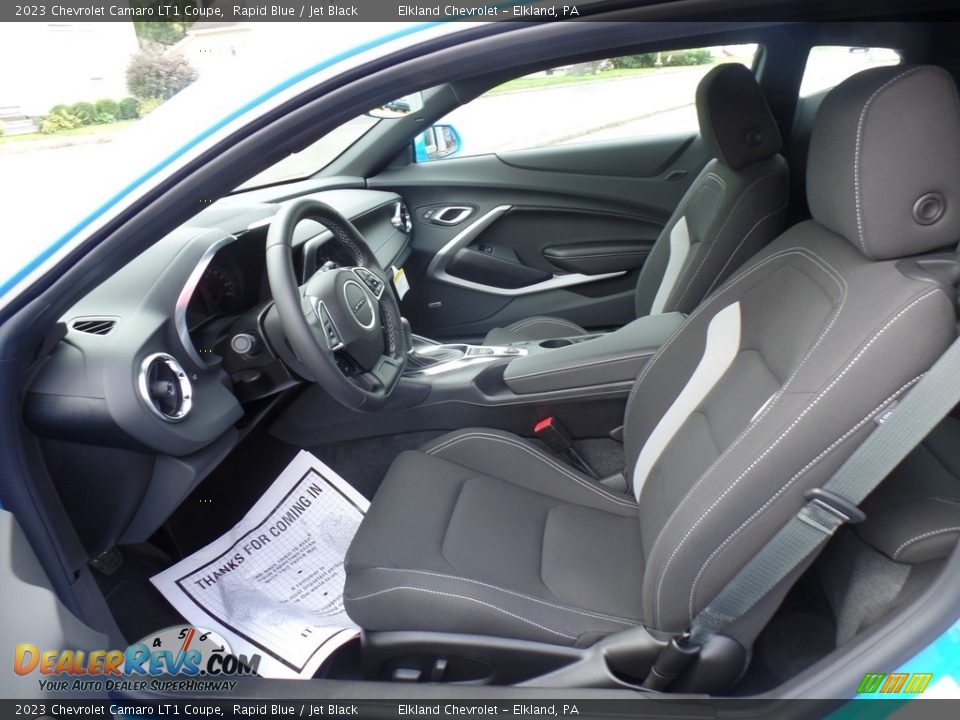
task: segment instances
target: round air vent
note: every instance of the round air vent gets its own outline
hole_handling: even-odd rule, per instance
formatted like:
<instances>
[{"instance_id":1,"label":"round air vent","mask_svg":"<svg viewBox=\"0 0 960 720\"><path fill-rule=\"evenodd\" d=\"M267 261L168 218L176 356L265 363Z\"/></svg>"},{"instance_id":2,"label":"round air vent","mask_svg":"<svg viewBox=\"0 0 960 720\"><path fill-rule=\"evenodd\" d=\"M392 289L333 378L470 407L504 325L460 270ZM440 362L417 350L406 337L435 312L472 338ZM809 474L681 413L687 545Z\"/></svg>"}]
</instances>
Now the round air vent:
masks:
<instances>
[{"instance_id":1,"label":"round air vent","mask_svg":"<svg viewBox=\"0 0 960 720\"><path fill-rule=\"evenodd\" d=\"M395 227L405 233L410 233L412 229L412 220L408 207L402 202L397 202L394 209L394 213L391 222Z\"/></svg>"},{"instance_id":2,"label":"round air vent","mask_svg":"<svg viewBox=\"0 0 960 720\"><path fill-rule=\"evenodd\" d=\"M176 359L166 353L156 353L146 357L141 364L138 382L140 394L147 405L155 415L168 422L177 422L185 418L192 408L192 386L185 372Z\"/></svg>"}]
</instances>

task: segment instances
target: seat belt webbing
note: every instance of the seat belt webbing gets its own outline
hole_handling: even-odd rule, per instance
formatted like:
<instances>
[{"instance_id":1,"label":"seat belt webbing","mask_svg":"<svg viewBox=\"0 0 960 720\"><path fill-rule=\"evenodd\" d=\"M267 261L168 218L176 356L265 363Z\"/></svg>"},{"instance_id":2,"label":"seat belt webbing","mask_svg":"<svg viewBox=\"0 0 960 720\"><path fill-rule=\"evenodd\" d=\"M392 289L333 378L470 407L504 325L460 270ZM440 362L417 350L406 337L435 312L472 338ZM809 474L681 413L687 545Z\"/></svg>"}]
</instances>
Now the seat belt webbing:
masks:
<instances>
[{"instance_id":1,"label":"seat belt webbing","mask_svg":"<svg viewBox=\"0 0 960 720\"><path fill-rule=\"evenodd\" d=\"M960 340L958 338L826 483L818 490L808 493L808 502L727 584L720 592L692 621L687 642L700 646L742 617L786 577L823 546L841 524L863 518L857 507L904 458L909 454L960 401Z\"/></svg>"}]
</instances>

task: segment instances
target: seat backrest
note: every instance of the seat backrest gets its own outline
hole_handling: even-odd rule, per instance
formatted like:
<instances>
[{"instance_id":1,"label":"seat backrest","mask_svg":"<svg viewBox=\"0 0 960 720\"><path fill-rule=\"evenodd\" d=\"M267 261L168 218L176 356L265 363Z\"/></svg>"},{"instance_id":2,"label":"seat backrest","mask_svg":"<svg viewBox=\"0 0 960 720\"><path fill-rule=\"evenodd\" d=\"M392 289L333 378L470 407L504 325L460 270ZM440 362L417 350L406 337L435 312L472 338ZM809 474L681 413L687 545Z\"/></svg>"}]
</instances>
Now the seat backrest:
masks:
<instances>
[{"instance_id":1,"label":"seat backrest","mask_svg":"<svg viewBox=\"0 0 960 720\"><path fill-rule=\"evenodd\" d=\"M662 231L641 270L636 291L637 317L673 311L691 312L715 287L781 232L790 188L787 164L779 154L782 140L765 98L751 71L737 62L715 66L698 84L696 102L701 136L713 156L688 189Z\"/></svg>"},{"instance_id":2,"label":"seat backrest","mask_svg":"<svg viewBox=\"0 0 960 720\"><path fill-rule=\"evenodd\" d=\"M906 258L955 244L960 236L960 107L954 82L943 69L927 66L870 69L843 82L823 101L811 140L807 182L812 219L792 227L744 266L690 316L638 378L627 405L625 428L627 467L639 507L644 559L643 616L650 627L675 632L680 631L804 503L804 492L823 484L870 432L885 409L915 383L956 337L953 287ZM740 639L750 643L802 567L731 630Z\"/></svg>"}]
</instances>

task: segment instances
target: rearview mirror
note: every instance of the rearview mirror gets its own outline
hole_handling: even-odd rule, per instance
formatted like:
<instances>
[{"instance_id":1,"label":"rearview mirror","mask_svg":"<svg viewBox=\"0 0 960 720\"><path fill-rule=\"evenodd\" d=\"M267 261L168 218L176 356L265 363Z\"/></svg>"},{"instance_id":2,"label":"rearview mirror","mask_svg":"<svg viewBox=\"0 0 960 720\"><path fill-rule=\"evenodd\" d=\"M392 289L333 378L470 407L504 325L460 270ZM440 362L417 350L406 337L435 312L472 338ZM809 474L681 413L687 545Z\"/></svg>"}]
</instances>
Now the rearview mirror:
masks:
<instances>
[{"instance_id":1,"label":"rearview mirror","mask_svg":"<svg viewBox=\"0 0 960 720\"><path fill-rule=\"evenodd\" d=\"M396 99L370 110L365 114L371 117L382 119L396 119L417 112L422 109L423 105L422 97L420 92L416 92Z\"/></svg>"},{"instance_id":2,"label":"rearview mirror","mask_svg":"<svg viewBox=\"0 0 960 720\"><path fill-rule=\"evenodd\" d=\"M452 125L432 125L414 138L414 154L416 162L426 162L454 156L462 150L462 142L459 134Z\"/></svg>"}]
</instances>

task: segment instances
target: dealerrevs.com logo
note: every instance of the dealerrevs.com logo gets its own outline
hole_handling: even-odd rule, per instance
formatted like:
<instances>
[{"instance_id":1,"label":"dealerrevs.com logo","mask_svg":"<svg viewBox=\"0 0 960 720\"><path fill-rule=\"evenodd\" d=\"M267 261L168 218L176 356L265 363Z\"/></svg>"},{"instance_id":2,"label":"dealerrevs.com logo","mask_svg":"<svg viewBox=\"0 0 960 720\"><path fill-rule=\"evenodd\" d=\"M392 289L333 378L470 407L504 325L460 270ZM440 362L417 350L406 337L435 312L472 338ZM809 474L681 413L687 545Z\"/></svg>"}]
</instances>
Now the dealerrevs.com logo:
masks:
<instances>
[{"instance_id":1,"label":"dealerrevs.com logo","mask_svg":"<svg viewBox=\"0 0 960 720\"><path fill-rule=\"evenodd\" d=\"M147 637L123 650L70 650L42 649L31 643L19 643L14 650L14 672L21 677L37 673L40 690L57 692L128 691L181 691L188 692L233 690L237 683L229 677L256 675L260 661L260 655L235 655L221 636L215 632L191 626L174 626ZM173 680L169 676L181 676Z\"/></svg>"}]
</instances>

